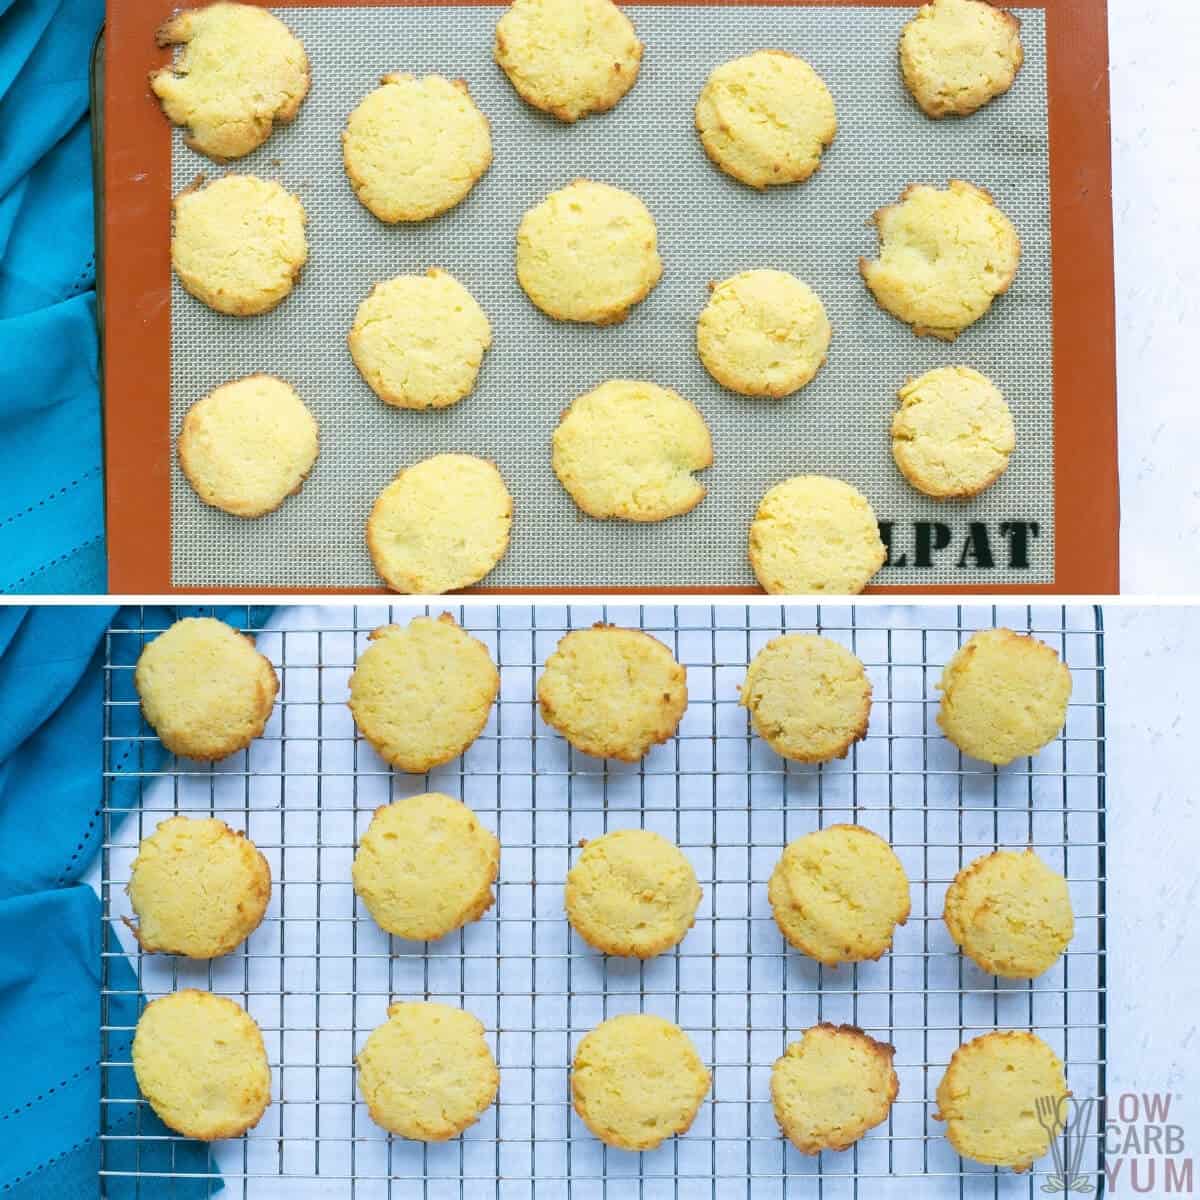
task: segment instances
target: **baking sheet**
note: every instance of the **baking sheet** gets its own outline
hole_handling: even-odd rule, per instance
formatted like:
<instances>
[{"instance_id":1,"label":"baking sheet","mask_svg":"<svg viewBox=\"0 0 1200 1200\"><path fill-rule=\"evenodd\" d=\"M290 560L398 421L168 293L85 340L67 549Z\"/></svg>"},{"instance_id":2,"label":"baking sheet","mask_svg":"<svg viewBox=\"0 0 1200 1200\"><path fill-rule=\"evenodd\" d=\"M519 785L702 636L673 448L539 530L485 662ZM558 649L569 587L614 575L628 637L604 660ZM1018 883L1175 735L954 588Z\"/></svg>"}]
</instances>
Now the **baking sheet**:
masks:
<instances>
[{"instance_id":1,"label":"baking sheet","mask_svg":"<svg viewBox=\"0 0 1200 1200\"><path fill-rule=\"evenodd\" d=\"M456 449L495 459L517 503L510 552L483 583L503 587L689 587L753 585L745 555L747 526L766 488L793 473L826 472L856 484L893 529L897 560L876 578L881 585L1046 584L1054 581L1053 415L1045 13L1021 9L1025 63L1012 91L968 120L928 121L906 95L895 63L896 37L912 9L821 7L638 7L630 13L647 48L639 83L613 112L568 127L523 105L490 57L496 7L282 8L275 10L302 37L312 61L314 86L296 122L232 168L277 179L300 196L309 214L310 261L297 288L276 312L247 320L216 315L172 284L171 436L189 406L219 383L258 370L293 382L322 423L322 455L303 491L266 519L245 522L204 506L172 464L172 582L175 586L366 587L378 585L361 532L374 497L400 467L433 453ZM710 495L692 514L655 526L595 521L580 514L552 475L548 437L572 397L611 377L644 377L675 388L699 406L713 430L717 462L704 476ZM1011 291L953 345L921 338L876 307L857 273L857 258L877 248L869 214L915 180L943 184L963 176L991 190L1023 238L1022 264ZM357 203L343 175L339 136L347 114L383 73L394 69L462 76L493 125L494 166L461 206L438 219L415 226L385 227ZM512 247L520 215L548 192L582 174L626 187L644 198L658 224L664 279L623 325L603 329L552 322L530 304L515 281ZM834 94L841 129L820 170L807 184L758 194L721 174L706 160L692 127L692 103L713 65L767 45L793 50L815 65ZM475 392L451 410L418 414L389 409L361 381L344 344L356 307L375 281L435 265L448 269L474 293L493 323L494 337ZM828 364L809 387L781 402L740 398L712 382L694 354L694 324L709 282L758 265L792 270L821 294L835 331ZM1015 413L1019 447L1003 480L976 500L939 505L910 489L892 464L888 432L897 389L909 375L954 362L974 366L998 382ZM172 150L173 191L220 170L184 147L176 130ZM1005 522L1037 522L1026 568L1010 568ZM965 547L973 524L984 526L995 566L983 568ZM936 547L941 531L915 523L944 523L948 542L921 561L919 540Z\"/></svg>"}]
</instances>

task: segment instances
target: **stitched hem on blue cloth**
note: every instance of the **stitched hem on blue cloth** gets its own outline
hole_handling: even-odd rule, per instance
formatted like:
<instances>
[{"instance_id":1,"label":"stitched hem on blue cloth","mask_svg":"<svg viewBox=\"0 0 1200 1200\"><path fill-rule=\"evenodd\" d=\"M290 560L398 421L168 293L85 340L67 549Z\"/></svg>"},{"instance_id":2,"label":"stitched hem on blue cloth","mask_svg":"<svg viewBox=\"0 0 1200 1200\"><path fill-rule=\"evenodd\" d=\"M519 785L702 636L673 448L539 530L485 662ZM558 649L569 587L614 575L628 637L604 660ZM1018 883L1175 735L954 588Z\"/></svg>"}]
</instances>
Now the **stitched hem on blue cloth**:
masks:
<instances>
[{"instance_id":1,"label":"stitched hem on blue cloth","mask_svg":"<svg viewBox=\"0 0 1200 1200\"><path fill-rule=\"evenodd\" d=\"M5 587L5 591L12 593L35 577L67 561L88 549L104 541L104 534L99 534L87 540L65 554L41 565Z\"/></svg>"},{"instance_id":2,"label":"stitched hem on blue cloth","mask_svg":"<svg viewBox=\"0 0 1200 1200\"><path fill-rule=\"evenodd\" d=\"M8 1121L12 1117L31 1108L71 1083L99 1067L99 1063L91 1063L28 1101L0 1115L0 1122Z\"/></svg>"},{"instance_id":3,"label":"stitched hem on blue cloth","mask_svg":"<svg viewBox=\"0 0 1200 1200\"><path fill-rule=\"evenodd\" d=\"M96 467L85 471L70 483L47 495L35 503L18 512L12 514L0 522L1 529L43 508L66 495L82 483L100 474L100 468Z\"/></svg>"}]
</instances>

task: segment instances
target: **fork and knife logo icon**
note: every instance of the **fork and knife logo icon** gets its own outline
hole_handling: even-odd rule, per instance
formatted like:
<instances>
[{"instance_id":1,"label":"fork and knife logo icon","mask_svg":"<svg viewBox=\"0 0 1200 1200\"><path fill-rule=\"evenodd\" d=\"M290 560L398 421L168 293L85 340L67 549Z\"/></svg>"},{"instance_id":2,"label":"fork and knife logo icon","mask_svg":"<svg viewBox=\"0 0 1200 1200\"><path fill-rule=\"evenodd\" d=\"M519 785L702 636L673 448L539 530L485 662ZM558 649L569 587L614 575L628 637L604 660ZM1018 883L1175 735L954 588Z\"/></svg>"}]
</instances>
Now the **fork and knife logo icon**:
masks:
<instances>
[{"instance_id":1,"label":"fork and knife logo icon","mask_svg":"<svg viewBox=\"0 0 1200 1200\"><path fill-rule=\"evenodd\" d=\"M1067 1096L1041 1096L1036 1099L1036 1115L1039 1123L1047 1133L1055 1169L1043 1184L1041 1190L1051 1194L1073 1192L1089 1194L1096 1190L1088 1172L1081 1173L1084 1149L1090 1141L1089 1130L1095 1099L1089 1098L1074 1102Z\"/></svg>"}]
</instances>

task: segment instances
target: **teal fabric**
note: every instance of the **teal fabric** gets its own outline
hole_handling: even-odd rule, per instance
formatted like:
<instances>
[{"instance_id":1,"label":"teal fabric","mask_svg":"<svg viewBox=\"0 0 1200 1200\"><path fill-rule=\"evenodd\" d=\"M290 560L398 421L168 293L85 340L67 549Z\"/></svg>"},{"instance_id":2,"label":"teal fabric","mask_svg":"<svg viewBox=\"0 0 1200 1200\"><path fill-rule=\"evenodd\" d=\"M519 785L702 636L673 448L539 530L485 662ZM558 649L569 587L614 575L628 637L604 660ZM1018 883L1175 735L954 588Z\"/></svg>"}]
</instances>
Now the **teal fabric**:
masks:
<instances>
[{"instance_id":1,"label":"teal fabric","mask_svg":"<svg viewBox=\"0 0 1200 1200\"><path fill-rule=\"evenodd\" d=\"M103 17L103 0L0 0L0 593L102 594L107 590L105 554L88 87L89 54Z\"/></svg>"}]
</instances>

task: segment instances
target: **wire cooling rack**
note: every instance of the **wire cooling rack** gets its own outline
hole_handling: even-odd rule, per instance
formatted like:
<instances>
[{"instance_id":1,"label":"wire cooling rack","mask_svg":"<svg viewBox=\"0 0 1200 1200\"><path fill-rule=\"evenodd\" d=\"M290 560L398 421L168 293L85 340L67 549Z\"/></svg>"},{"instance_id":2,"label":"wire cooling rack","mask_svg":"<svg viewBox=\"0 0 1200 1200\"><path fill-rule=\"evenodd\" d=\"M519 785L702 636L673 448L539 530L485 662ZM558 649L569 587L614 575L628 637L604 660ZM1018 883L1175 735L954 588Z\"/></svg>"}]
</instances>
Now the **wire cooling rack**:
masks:
<instances>
[{"instance_id":1,"label":"wire cooling rack","mask_svg":"<svg viewBox=\"0 0 1200 1200\"><path fill-rule=\"evenodd\" d=\"M959 1159L934 1120L936 1086L955 1046L991 1028L1032 1028L1062 1056L1075 1098L1103 1100L1105 1072L1104 637L1099 609L718 606L467 606L449 611L488 646L501 668L502 691L486 730L463 758L421 777L392 772L355 733L346 705L348 673L373 627L427 611L410 606L278 610L257 635L281 677L279 702L262 739L214 767L164 757L137 708L131 669L142 646L172 620L166 609L144 609L139 623L107 634L105 730L102 1178L108 1196L206 1196L275 1197L751 1197L1036 1196L1047 1161L1022 1177ZM356 902L349 879L354 845L378 804L431 788L462 797L503 843L496 906L479 922L430 946L388 938ZM140 1000L190 985L211 989L242 1002L262 1028L272 1069L272 1107L246 1137L199 1148L160 1126L130 1080L128 1044ZM265 922L239 951L208 964L142 953L116 922L130 911L124 889L138 841L169 814L217 815L253 838L270 862L275 886ZM633 766L581 756L539 720L534 699L538 670L564 631L602 620L642 628L663 640L688 669L689 706L677 736ZM388 1136L371 1121L356 1092L352 1058L394 997L459 1003L482 1019L502 1073L498 1103L458 1140L429 1146ZM817 827L856 820L889 839L912 882L912 914L881 961L831 970L785 947L770 915L765 883L784 843ZM570 1110L567 1068L579 1039L604 1017L644 1009L680 1023L713 1069L713 1089L689 1133L642 1155L604 1148ZM1035 758L998 770L961 758L935 726L939 670L972 630L996 623L1032 633L1053 645L1072 668L1074 688L1064 735ZM644 963L599 956L568 929L561 888L581 838L641 824L674 839L692 860L705 891L695 926L677 949ZM779 631L818 631L845 643L865 662L875 690L869 735L845 760L821 767L785 763L752 734L736 693L751 655ZM1077 934L1064 959L1032 983L986 976L956 951L941 920L943 890L961 865L996 847L1029 845L1069 877ZM900 1093L888 1120L847 1151L805 1158L781 1138L769 1104L769 1069L788 1043L816 1021L852 1022L895 1046ZM1100 1185L1102 1144L1097 1131L1080 1168ZM257 613L239 609L226 618L252 630Z\"/></svg>"}]
</instances>

